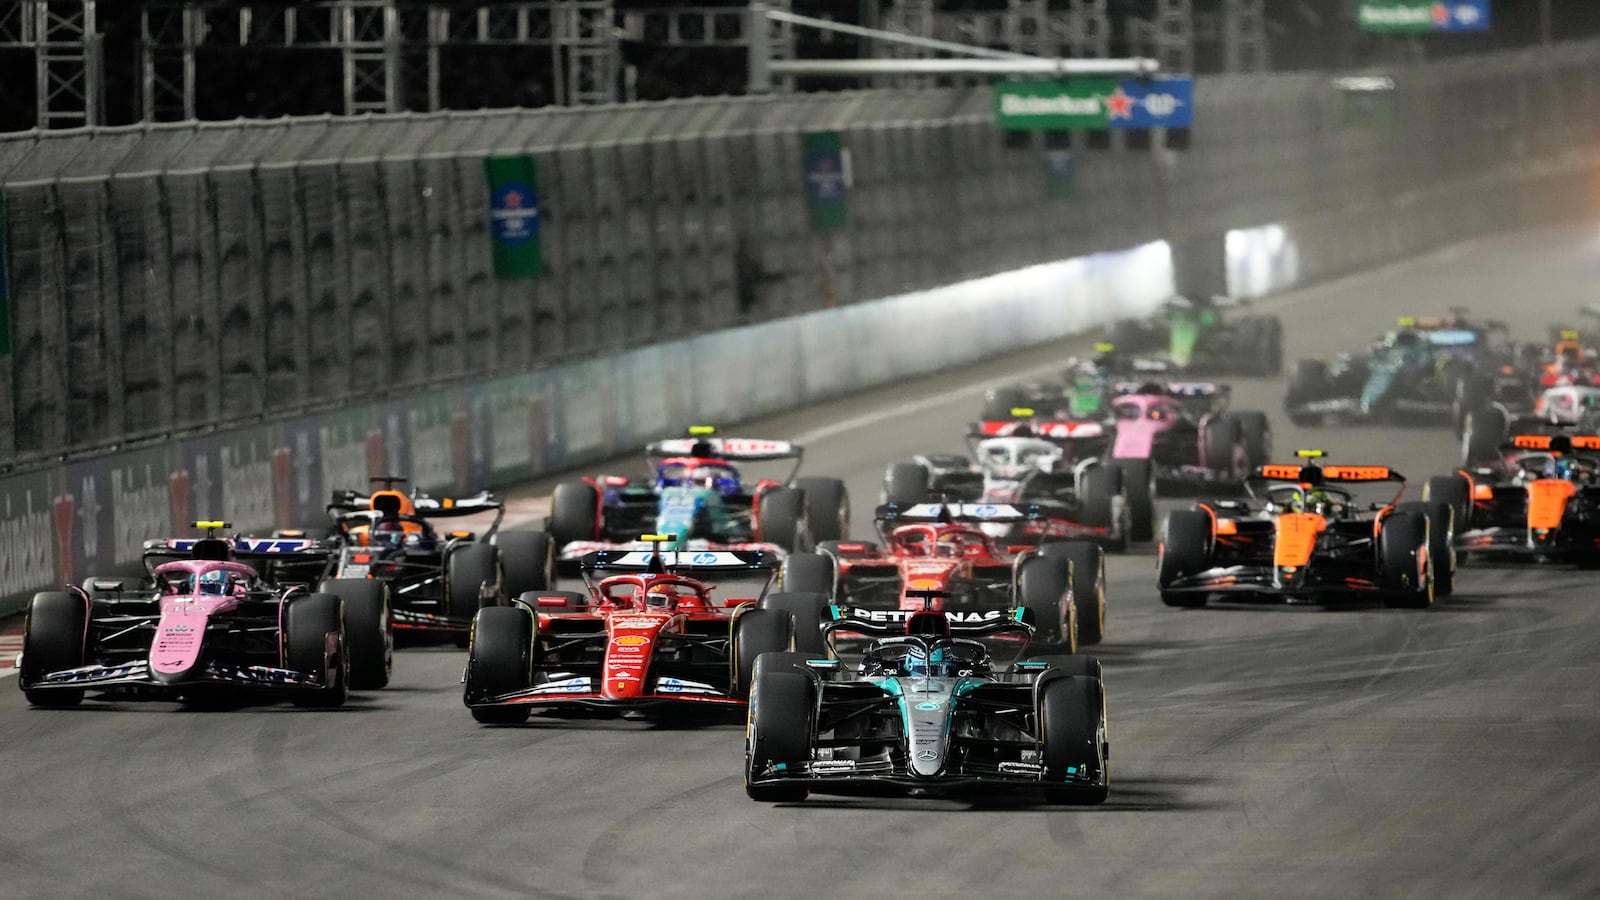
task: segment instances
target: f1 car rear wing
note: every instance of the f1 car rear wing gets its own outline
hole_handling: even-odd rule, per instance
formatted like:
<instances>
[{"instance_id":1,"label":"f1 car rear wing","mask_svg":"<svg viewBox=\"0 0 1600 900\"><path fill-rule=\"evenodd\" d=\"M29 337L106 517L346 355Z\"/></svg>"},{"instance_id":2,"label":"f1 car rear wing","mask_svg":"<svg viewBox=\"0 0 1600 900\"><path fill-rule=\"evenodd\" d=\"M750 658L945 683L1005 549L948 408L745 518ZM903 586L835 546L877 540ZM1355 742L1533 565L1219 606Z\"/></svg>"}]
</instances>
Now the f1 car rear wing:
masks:
<instances>
[{"instance_id":1,"label":"f1 car rear wing","mask_svg":"<svg viewBox=\"0 0 1600 900\"><path fill-rule=\"evenodd\" d=\"M1231 386L1212 382L1168 381L1170 382L1155 382L1166 395L1177 397L1202 397L1221 396L1226 397L1231 395ZM1117 396L1144 393L1152 383L1147 381L1120 381L1113 384L1112 393Z\"/></svg>"},{"instance_id":2,"label":"f1 car rear wing","mask_svg":"<svg viewBox=\"0 0 1600 900\"><path fill-rule=\"evenodd\" d=\"M1285 464L1268 464L1259 467L1250 475L1251 480L1270 482L1289 482L1313 485L1328 483L1362 483L1385 482L1405 483L1406 479L1401 473L1388 467L1367 465L1332 465L1328 466Z\"/></svg>"},{"instance_id":3,"label":"f1 car rear wing","mask_svg":"<svg viewBox=\"0 0 1600 900\"><path fill-rule=\"evenodd\" d=\"M901 524L919 522L945 522L1000 523L1026 521L1044 517L1044 512L1038 504L1028 504L1020 508L1010 504L972 503L922 503L904 507L894 504L887 504L876 508L874 516L876 521L883 524Z\"/></svg>"},{"instance_id":4,"label":"f1 car rear wing","mask_svg":"<svg viewBox=\"0 0 1600 900\"><path fill-rule=\"evenodd\" d=\"M949 610L941 612L897 609L873 609L851 608L836 605L828 607L829 620L823 623L824 636L831 635L835 630L871 636L891 637L906 635L912 618L917 616L942 615L947 618L951 635L976 637L1007 633L1020 633L1031 637L1035 630L1030 611L1022 607L1000 610Z\"/></svg>"},{"instance_id":5,"label":"f1 car rear wing","mask_svg":"<svg viewBox=\"0 0 1600 900\"><path fill-rule=\"evenodd\" d=\"M729 573L745 571L775 571L782 562L776 554L757 550L710 550L602 550L585 554L581 559L581 566L587 572L614 574L637 572L692 574L714 572Z\"/></svg>"},{"instance_id":6,"label":"f1 car rear wing","mask_svg":"<svg viewBox=\"0 0 1600 900\"><path fill-rule=\"evenodd\" d=\"M1029 436L1049 440L1069 440L1106 437L1106 429L1100 422L1089 420L1042 420L1034 417L1034 410L1026 408L1011 409L1014 419L988 420L970 423L968 439L992 437Z\"/></svg>"},{"instance_id":7,"label":"f1 car rear wing","mask_svg":"<svg viewBox=\"0 0 1600 900\"><path fill-rule=\"evenodd\" d=\"M658 441L647 445L645 451L647 457L660 458L679 456L698 456L735 461L799 460L803 455L803 447L788 441L731 437L692 437Z\"/></svg>"},{"instance_id":8,"label":"f1 car rear wing","mask_svg":"<svg viewBox=\"0 0 1600 900\"><path fill-rule=\"evenodd\" d=\"M1600 451L1600 435L1594 434L1515 434L1510 442L1502 446L1502 451L1541 451L1554 454L1569 453L1575 451Z\"/></svg>"},{"instance_id":9,"label":"f1 car rear wing","mask_svg":"<svg viewBox=\"0 0 1600 900\"><path fill-rule=\"evenodd\" d=\"M505 502L492 492L485 489L478 494L463 498L435 498L416 491L409 498L415 509L415 516L423 518L441 518L473 515L493 510L503 511ZM347 489L332 491L332 501L326 507L329 513L335 516L350 513L376 512L371 508L372 494Z\"/></svg>"}]
</instances>

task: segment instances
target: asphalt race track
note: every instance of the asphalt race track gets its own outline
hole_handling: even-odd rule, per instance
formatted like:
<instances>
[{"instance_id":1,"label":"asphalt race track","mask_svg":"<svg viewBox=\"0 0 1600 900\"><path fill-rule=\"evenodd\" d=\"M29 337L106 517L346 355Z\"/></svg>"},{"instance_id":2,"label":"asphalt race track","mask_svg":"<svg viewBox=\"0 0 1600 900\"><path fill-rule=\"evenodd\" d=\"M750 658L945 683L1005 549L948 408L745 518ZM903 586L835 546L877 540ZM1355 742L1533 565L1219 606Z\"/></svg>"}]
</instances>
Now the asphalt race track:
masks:
<instances>
[{"instance_id":1,"label":"asphalt race track","mask_svg":"<svg viewBox=\"0 0 1600 900\"><path fill-rule=\"evenodd\" d=\"M170 704L87 704L78 711L30 711L12 683L0 682L1 895L11 897L825 897L848 896L1471 897L1599 895L1600 771L1600 595L1591 572L1464 569L1459 594L1426 611L1245 606L1182 611L1162 607L1153 590L1154 550L1113 559L1105 659L1113 746L1111 800L1096 809L918 799L821 798L788 807L751 803L740 787L743 725L535 718L528 727L479 727L459 702L462 652L451 647L408 648L397 657L395 684L333 712L274 707L192 713ZM1456 304L1509 319L1530 340L1599 295L1600 228L1590 225L1499 237L1276 299L1293 357L1358 348L1402 313L1439 311ZM956 449L983 385L1056 360L1061 346L739 428L739 433L808 440L807 471L848 477L859 536L867 536L884 464L918 450ZM1305 445L1326 448L1338 462L1390 464L1420 482L1455 459L1448 429L1295 431L1279 414L1282 382L1236 379L1235 408L1269 410L1279 457Z\"/></svg>"}]
</instances>

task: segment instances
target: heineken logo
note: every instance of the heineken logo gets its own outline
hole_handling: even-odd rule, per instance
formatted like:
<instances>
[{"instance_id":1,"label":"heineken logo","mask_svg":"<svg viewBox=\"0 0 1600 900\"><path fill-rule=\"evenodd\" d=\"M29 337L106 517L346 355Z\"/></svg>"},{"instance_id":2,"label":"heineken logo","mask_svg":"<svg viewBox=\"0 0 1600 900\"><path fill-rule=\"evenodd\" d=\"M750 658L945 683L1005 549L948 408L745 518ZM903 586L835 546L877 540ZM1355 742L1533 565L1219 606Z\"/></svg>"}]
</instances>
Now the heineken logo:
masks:
<instances>
[{"instance_id":1,"label":"heineken logo","mask_svg":"<svg viewBox=\"0 0 1600 900\"><path fill-rule=\"evenodd\" d=\"M1102 104L1099 97L1076 97L1068 95L1050 96L1027 96L1012 94L1003 94L1000 98L1000 110L1003 115L1085 115L1094 116L1102 113Z\"/></svg>"}]
</instances>

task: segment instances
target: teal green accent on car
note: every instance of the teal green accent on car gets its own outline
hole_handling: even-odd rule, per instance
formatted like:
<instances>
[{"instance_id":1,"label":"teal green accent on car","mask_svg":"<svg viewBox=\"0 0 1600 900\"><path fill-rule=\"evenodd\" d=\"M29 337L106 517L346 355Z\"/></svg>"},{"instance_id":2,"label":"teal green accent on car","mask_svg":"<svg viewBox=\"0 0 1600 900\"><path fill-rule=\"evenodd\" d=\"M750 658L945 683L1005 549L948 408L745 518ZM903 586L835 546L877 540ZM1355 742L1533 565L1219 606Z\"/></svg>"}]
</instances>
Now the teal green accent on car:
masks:
<instances>
[{"instance_id":1,"label":"teal green accent on car","mask_svg":"<svg viewBox=\"0 0 1600 900\"><path fill-rule=\"evenodd\" d=\"M734 525L732 514L717 490L694 486L670 486L660 490L655 531L676 536L676 541L660 544L662 550L683 550L691 538L698 537L704 538L723 533Z\"/></svg>"},{"instance_id":2,"label":"teal green accent on car","mask_svg":"<svg viewBox=\"0 0 1600 900\"><path fill-rule=\"evenodd\" d=\"M1173 310L1169 320L1170 332L1169 353L1173 363L1181 368L1187 368L1192 364L1196 346L1204 325L1190 312L1190 310Z\"/></svg>"}]
</instances>

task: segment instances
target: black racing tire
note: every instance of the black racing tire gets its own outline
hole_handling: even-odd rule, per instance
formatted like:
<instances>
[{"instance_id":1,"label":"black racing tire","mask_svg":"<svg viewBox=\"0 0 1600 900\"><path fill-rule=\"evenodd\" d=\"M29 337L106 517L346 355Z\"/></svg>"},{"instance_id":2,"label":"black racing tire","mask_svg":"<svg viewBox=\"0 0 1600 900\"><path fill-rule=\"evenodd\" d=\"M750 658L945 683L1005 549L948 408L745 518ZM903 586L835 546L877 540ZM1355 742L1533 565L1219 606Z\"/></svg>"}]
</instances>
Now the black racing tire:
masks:
<instances>
[{"instance_id":1,"label":"black racing tire","mask_svg":"<svg viewBox=\"0 0 1600 900\"><path fill-rule=\"evenodd\" d=\"M744 612L733 620L731 627L731 654L734 658L735 682L731 690L735 697L748 697L754 665L761 654L772 652L788 652L793 642L794 618L787 611L768 609L752 609Z\"/></svg>"},{"instance_id":2,"label":"black racing tire","mask_svg":"<svg viewBox=\"0 0 1600 900\"><path fill-rule=\"evenodd\" d=\"M1384 604L1392 608L1424 609L1432 606L1434 597L1434 578L1431 568L1418 575L1417 551L1430 545L1429 517L1421 511L1394 512L1383 519L1378 536L1378 547L1380 584L1384 592Z\"/></svg>"},{"instance_id":3,"label":"black racing tire","mask_svg":"<svg viewBox=\"0 0 1600 900\"><path fill-rule=\"evenodd\" d=\"M1162 602L1169 607L1195 608L1204 606L1208 596L1204 592L1170 591L1165 589L1180 577L1200 573L1211 567L1214 551L1214 536L1211 516L1203 510L1173 510L1168 514L1158 550L1158 585Z\"/></svg>"},{"instance_id":4,"label":"black racing tire","mask_svg":"<svg viewBox=\"0 0 1600 900\"><path fill-rule=\"evenodd\" d=\"M1243 441L1249 466L1253 468L1270 462L1272 447L1270 423L1267 416L1263 411L1251 411L1228 412L1230 417L1238 421L1240 434Z\"/></svg>"},{"instance_id":5,"label":"black racing tire","mask_svg":"<svg viewBox=\"0 0 1600 900\"><path fill-rule=\"evenodd\" d=\"M1474 507L1470 484L1465 477L1457 473L1448 475L1430 477L1425 484L1422 494L1423 501L1434 501L1446 503L1455 510L1454 527L1458 532L1470 529L1472 525L1472 515Z\"/></svg>"},{"instance_id":6,"label":"black racing tire","mask_svg":"<svg viewBox=\"0 0 1600 900\"><path fill-rule=\"evenodd\" d=\"M811 531L812 542L843 539L849 534L851 510L846 485L841 479L822 477L806 477L796 479L794 486L803 492L806 512L806 519Z\"/></svg>"},{"instance_id":7,"label":"black racing tire","mask_svg":"<svg viewBox=\"0 0 1600 900\"><path fill-rule=\"evenodd\" d=\"M1087 677L1099 680L1103 674L1103 667L1098 657L1084 654L1076 654L1066 655L1057 654L1053 655L1037 655L1029 657L1026 662L1045 662L1048 670L1054 670L1061 675L1070 676Z\"/></svg>"},{"instance_id":8,"label":"black racing tire","mask_svg":"<svg viewBox=\"0 0 1600 900\"><path fill-rule=\"evenodd\" d=\"M1455 586L1456 556L1454 548L1455 520L1454 508L1446 502L1425 500L1398 504L1396 512L1419 512L1428 517L1429 549L1429 560L1433 573L1434 594L1436 598L1448 596L1453 593Z\"/></svg>"},{"instance_id":9,"label":"black racing tire","mask_svg":"<svg viewBox=\"0 0 1600 900\"><path fill-rule=\"evenodd\" d=\"M780 487L763 492L759 498L759 533L755 540L774 544L790 553L804 553L810 548L810 533L805 511L805 498L803 492L797 489Z\"/></svg>"},{"instance_id":10,"label":"black racing tire","mask_svg":"<svg viewBox=\"0 0 1600 900\"><path fill-rule=\"evenodd\" d=\"M761 600L758 609L788 612L792 617L793 651L813 659L830 658L828 646L821 629L828 619L829 595L825 593L785 591L768 595Z\"/></svg>"},{"instance_id":11,"label":"black racing tire","mask_svg":"<svg viewBox=\"0 0 1600 900\"><path fill-rule=\"evenodd\" d=\"M833 558L821 553L798 553L789 555L780 566L778 583L786 593L820 593L831 598L835 592Z\"/></svg>"},{"instance_id":12,"label":"black racing tire","mask_svg":"<svg viewBox=\"0 0 1600 900\"><path fill-rule=\"evenodd\" d=\"M912 462L893 463L885 473L884 488L884 503L905 507L927 502L929 498L930 486L930 476L928 470L921 464Z\"/></svg>"},{"instance_id":13,"label":"black racing tire","mask_svg":"<svg viewBox=\"0 0 1600 900\"><path fill-rule=\"evenodd\" d=\"M1068 653L1075 653L1077 648L1077 622L1069 595L1072 587L1071 562L1064 558L1040 555L1025 560L1020 568L1016 605L1032 610L1037 622L1036 638L1042 645L1058 648Z\"/></svg>"},{"instance_id":14,"label":"black racing tire","mask_svg":"<svg viewBox=\"0 0 1600 900\"><path fill-rule=\"evenodd\" d=\"M1497 407L1484 406L1468 412L1462 424L1461 445L1461 466L1468 468L1494 462L1500 458L1500 448L1508 439L1508 421L1503 411Z\"/></svg>"},{"instance_id":15,"label":"black racing tire","mask_svg":"<svg viewBox=\"0 0 1600 900\"><path fill-rule=\"evenodd\" d=\"M1089 466L1082 471L1077 481L1076 492L1083 524L1108 529L1103 544L1109 552L1120 552L1126 550L1132 524L1127 502L1123 494L1122 476L1119 468L1101 463ZM1124 501L1120 506L1116 501L1120 496Z\"/></svg>"},{"instance_id":16,"label":"black racing tire","mask_svg":"<svg viewBox=\"0 0 1600 900\"><path fill-rule=\"evenodd\" d=\"M85 690L68 688L33 690L28 687L46 674L81 667L86 661L86 630L88 611L83 600L72 592L37 592L30 602L25 621L19 681L28 704L39 707L70 707L80 705L85 695Z\"/></svg>"},{"instance_id":17,"label":"black racing tire","mask_svg":"<svg viewBox=\"0 0 1600 900\"><path fill-rule=\"evenodd\" d=\"M287 667L294 671L316 675L329 680L321 690L297 690L289 696L295 706L325 708L342 706L349 697L349 660L343 601L339 596L327 593L314 593L289 600L283 614ZM327 673L326 636L335 631L338 635L338 646L333 663L331 680Z\"/></svg>"},{"instance_id":18,"label":"black racing tire","mask_svg":"<svg viewBox=\"0 0 1600 900\"><path fill-rule=\"evenodd\" d=\"M986 421L1011 421L1016 419L1011 410L1026 406L1026 395L1022 388L1013 385L986 390L982 417Z\"/></svg>"},{"instance_id":19,"label":"black racing tire","mask_svg":"<svg viewBox=\"0 0 1600 900\"><path fill-rule=\"evenodd\" d=\"M1077 640L1080 645L1101 643L1104 636L1106 613L1106 591L1105 552L1099 545L1086 541L1066 541L1043 545L1040 550L1041 555L1066 559L1072 564L1072 599L1077 621Z\"/></svg>"},{"instance_id":20,"label":"black racing tire","mask_svg":"<svg viewBox=\"0 0 1600 900\"><path fill-rule=\"evenodd\" d=\"M1247 473L1247 453L1244 449L1243 437L1239 420L1229 415L1218 415L1207 421L1202 432L1202 457L1200 462L1209 469L1223 473L1228 478L1242 481Z\"/></svg>"},{"instance_id":21,"label":"black racing tire","mask_svg":"<svg viewBox=\"0 0 1600 900\"><path fill-rule=\"evenodd\" d=\"M464 702L504 695L529 688L535 643L535 618L524 607L486 607L475 615L472 625L463 695ZM527 721L532 708L525 704L506 704L497 706L475 707L470 710L474 720L484 724L515 724Z\"/></svg>"},{"instance_id":22,"label":"black racing tire","mask_svg":"<svg viewBox=\"0 0 1600 900\"><path fill-rule=\"evenodd\" d=\"M445 585L450 614L462 618L470 618L483 606L499 605L492 601L484 602L481 589L485 583L501 585L499 550L492 544L470 542L456 545L447 555L444 562Z\"/></svg>"},{"instance_id":23,"label":"black racing tire","mask_svg":"<svg viewBox=\"0 0 1600 900\"><path fill-rule=\"evenodd\" d=\"M345 642L349 659L349 684L353 690L372 690L384 688L392 677L394 637L388 582L378 579L325 579L318 588L320 592L340 597L344 605Z\"/></svg>"},{"instance_id":24,"label":"black racing tire","mask_svg":"<svg viewBox=\"0 0 1600 900\"><path fill-rule=\"evenodd\" d=\"M1121 485L1127 504L1129 524L1129 540L1133 542L1148 542L1153 539L1155 510L1154 497L1156 492L1154 470L1151 460L1146 458L1124 458L1115 460L1114 464L1121 474Z\"/></svg>"},{"instance_id":25,"label":"black racing tire","mask_svg":"<svg viewBox=\"0 0 1600 900\"><path fill-rule=\"evenodd\" d=\"M1323 424L1323 416L1318 413L1305 412L1302 408L1303 404L1327 398L1329 390L1329 375L1327 363L1319 359L1304 359L1297 362L1285 395L1285 410L1291 422L1296 426L1307 427Z\"/></svg>"},{"instance_id":26,"label":"black racing tire","mask_svg":"<svg viewBox=\"0 0 1600 900\"><path fill-rule=\"evenodd\" d=\"M809 795L806 784L787 783L755 784L755 778L771 764L797 765L811 760L815 707L815 683L803 670L805 658L804 654L768 652L762 655L754 664L748 714L745 774L745 790L750 799L762 802L801 802Z\"/></svg>"},{"instance_id":27,"label":"black racing tire","mask_svg":"<svg viewBox=\"0 0 1600 900\"><path fill-rule=\"evenodd\" d=\"M553 492L551 514L547 528L558 550L575 541L592 541L599 538L601 525L599 505L600 501L599 493L595 486L585 481L577 480L559 483Z\"/></svg>"},{"instance_id":28,"label":"black racing tire","mask_svg":"<svg viewBox=\"0 0 1600 900\"><path fill-rule=\"evenodd\" d=\"M1095 678L1076 676L1051 679L1040 690L1038 713L1045 798L1048 802L1076 805L1097 805L1107 799L1109 778L1104 739L1104 702L1102 684ZM1084 775L1104 783L1094 787L1066 787L1065 783L1077 780Z\"/></svg>"},{"instance_id":29,"label":"black racing tire","mask_svg":"<svg viewBox=\"0 0 1600 900\"><path fill-rule=\"evenodd\" d=\"M507 597L514 597L526 592L548 590L555 587L554 542L546 531L508 531L495 534L490 542L498 548L503 584L503 594Z\"/></svg>"}]
</instances>

